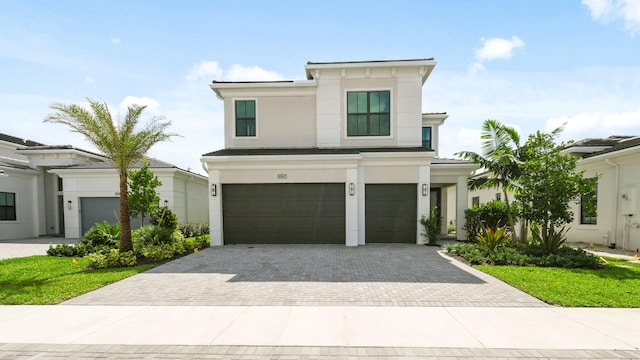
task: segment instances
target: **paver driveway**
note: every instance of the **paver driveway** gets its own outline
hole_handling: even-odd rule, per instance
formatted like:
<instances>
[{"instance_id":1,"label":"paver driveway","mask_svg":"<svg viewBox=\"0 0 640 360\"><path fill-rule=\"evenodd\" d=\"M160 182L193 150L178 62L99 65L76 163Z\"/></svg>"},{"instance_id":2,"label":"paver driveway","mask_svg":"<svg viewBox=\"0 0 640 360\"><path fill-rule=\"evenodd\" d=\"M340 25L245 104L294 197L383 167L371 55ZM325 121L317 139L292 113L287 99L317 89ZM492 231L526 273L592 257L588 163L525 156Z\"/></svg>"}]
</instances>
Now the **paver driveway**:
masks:
<instances>
[{"instance_id":1,"label":"paver driveway","mask_svg":"<svg viewBox=\"0 0 640 360\"><path fill-rule=\"evenodd\" d=\"M206 249L82 296L69 300L63 304L104 305L257 305L382 306L546 306L546 304L500 281L440 254L438 248L406 244L371 244L357 247L337 245L232 245Z\"/></svg>"}]
</instances>

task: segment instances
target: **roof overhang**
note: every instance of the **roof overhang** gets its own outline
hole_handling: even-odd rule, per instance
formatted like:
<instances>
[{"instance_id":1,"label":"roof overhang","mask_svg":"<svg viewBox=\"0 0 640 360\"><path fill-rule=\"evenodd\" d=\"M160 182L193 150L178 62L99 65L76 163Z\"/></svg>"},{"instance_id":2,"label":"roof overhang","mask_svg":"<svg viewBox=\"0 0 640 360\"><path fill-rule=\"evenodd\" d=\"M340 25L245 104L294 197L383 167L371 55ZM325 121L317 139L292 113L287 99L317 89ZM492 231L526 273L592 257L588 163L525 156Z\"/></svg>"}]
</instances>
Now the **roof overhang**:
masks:
<instances>
[{"instance_id":1,"label":"roof overhang","mask_svg":"<svg viewBox=\"0 0 640 360\"><path fill-rule=\"evenodd\" d=\"M210 84L210 88L215 92L217 97L222 101L226 97L235 96L250 95L255 96L257 91L268 91L269 93L283 95L304 95L306 88L309 95L313 95L318 84L315 80L293 80L289 81L267 81L245 82L236 82L214 81Z\"/></svg>"},{"instance_id":2,"label":"roof overhang","mask_svg":"<svg viewBox=\"0 0 640 360\"><path fill-rule=\"evenodd\" d=\"M305 66L307 79L311 80L316 78L316 71L342 69L356 69L379 68L417 68L422 78L422 83L424 84L431 73L437 62L432 58L428 58L424 59L389 60L354 61L352 62L308 62Z\"/></svg>"}]
</instances>

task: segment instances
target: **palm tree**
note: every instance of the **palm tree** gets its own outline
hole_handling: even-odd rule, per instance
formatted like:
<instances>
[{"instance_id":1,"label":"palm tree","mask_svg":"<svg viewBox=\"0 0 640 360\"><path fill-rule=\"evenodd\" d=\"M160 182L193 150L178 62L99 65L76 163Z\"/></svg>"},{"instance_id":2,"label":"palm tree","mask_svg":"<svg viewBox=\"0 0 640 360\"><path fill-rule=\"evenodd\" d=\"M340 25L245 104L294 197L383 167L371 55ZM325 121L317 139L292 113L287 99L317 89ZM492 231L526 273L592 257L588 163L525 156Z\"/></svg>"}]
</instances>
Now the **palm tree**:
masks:
<instances>
[{"instance_id":1,"label":"palm tree","mask_svg":"<svg viewBox=\"0 0 640 360\"><path fill-rule=\"evenodd\" d=\"M156 143L169 140L174 134L164 132L171 124L170 120L163 123L164 117L153 117L147 126L136 133L135 129L146 106L132 105L128 107L128 111L124 119L115 124L106 103L92 100L87 98L91 111L75 104L69 104L55 103L50 106L55 112L47 116L44 122L60 123L70 127L71 131L80 133L101 152L114 166L119 174L120 196L119 200L120 214L119 218L121 235L119 247L119 252L125 252L133 249L128 200L128 169L136 162L143 158L144 154Z\"/></svg>"},{"instance_id":2,"label":"palm tree","mask_svg":"<svg viewBox=\"0 0 640 360\"><path fill-rule=\"evenodd\" d=\"M513 127L507 126L496 120L491 119L487 119L483 124L481 135L481 155L471 151L466 151L455 153L462 158L473 162L487 172L481 176L469 179L468 186L471 190L479 189L496 188L501 189L504 196L507 212L508 221L512 231L512 239L516 241L516 236L513 217L507 192L516 189L516 182L521 172L520 138L519 134Z\"/></svg>"}]
</instances>

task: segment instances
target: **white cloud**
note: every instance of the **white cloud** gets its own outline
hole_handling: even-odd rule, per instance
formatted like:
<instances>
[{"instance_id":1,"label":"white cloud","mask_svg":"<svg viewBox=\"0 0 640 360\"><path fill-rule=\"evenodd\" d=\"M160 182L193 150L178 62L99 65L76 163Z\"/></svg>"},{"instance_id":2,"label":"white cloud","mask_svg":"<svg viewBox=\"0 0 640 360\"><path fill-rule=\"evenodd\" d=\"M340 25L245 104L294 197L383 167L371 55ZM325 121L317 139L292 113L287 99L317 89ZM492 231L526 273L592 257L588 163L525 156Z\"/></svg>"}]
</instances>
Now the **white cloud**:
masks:
<instances>
[{"instance_id":1,"label":"white cloud","mask_svg":"<svg viewBox=\"0 0 640 360\"><path fill-rule=\"evenodd\" d=\"M220 67L217 61L203 61L192 66L185 78L190 81L198 80L203 78L209 80L242 81L271 81L282 80L283 76L277 72L266 70L258 66L246 66L238 64L231 65L227 70Z\"/></svg>"},{"instance_id":2,"label":"white cloud","mask_svg":"<svg viewBox=\"0 0 640 360\"><path fill-rule=\"evenodd\" d=\"M514 35L511 40L499 38L486 39L482 38L483 46L475 51L476 58L480 63L486 60L503 59L510 59L514 50L524 46L524 42L518 37Z\"/></svg>"},{"instance_id":3,"label":"white cloud","mask_svg":"<svg viewBox=\"0 0 640 360\"><path fill-rule=\"evenodd\" d=\"M271 71L269 71L257 66L246 66L235 64L230 67L225 73L225 79L231 81L265 81L282 80L283 76L278 73Z\"/></svg>"},{"instance_id":4,"label":"white cloud","mask_svg":"<svg viewBox=\"0 0 640 360\"><path fill-rule=\"evenodd\" d=\"M589 8L592 18L603 23L610 21L624 20L625 25L625 29L629 31L633 35L640 33L640 0L582 0L582 3Z\"/></svg>"},{"instance_id":5,"label":"white cloud","mask_svg":"<svg viewBox=\"0 0 640 360\"><path fill-rule=\"evenodd\" d=\"M86 78L85 76L85 82L88 83L94 83L95 81L95 79L91 77L87 76Z\"/></svg>"},{"instance_id":6,"label":"white cloud","mask_svg":"<svg viewBox=\"0 0 640 360\"><path fill-rule=\"evenodd\" d=\"M222 76L223 70L219 66L217 61L204 61L193 65L186 77L187 80L192 81L202 78L212 78L207 80L213 80Z\"/></svg>"},{"instance_id":7,"label":"white cloud","mask_svg":"<svg viewBox=\"0 0 640 360\"><path fill-rule=\"evenodd\" d=\"M587 112L569 116L561 116L548 119L545 124L545 131L551 131L556 128L564 126L564 130L561 135L561 139L566 140L578 140L590 137L607 137L613 135L618 135L631 134L640 135L640 109L635 111L607 113Z\"/></svg>"},{"instance_id":8,"label":"white cloud","mask_svg":"<svg viewBox=\"0 0 640 360\"><path fill-rule=\"evenodd\" d=\"M147 105L145 112L150 113L156 115L160 113L160 104L156 100L146 97L126 96L119 105L118 110L118 114L126 114L128 107L134 104L141 105Z\"/></svg>"},{"instance_id":9,"label":"white cloud","mask_svg":"<svg viewBox=\"0 0 640 360\"><path fill-rule=\"evenodd\" d=\"M113 36L111 36L110 39L111 43L114 44L119 44L121 41L121 39Z\"/></svg>"}]
</instances>

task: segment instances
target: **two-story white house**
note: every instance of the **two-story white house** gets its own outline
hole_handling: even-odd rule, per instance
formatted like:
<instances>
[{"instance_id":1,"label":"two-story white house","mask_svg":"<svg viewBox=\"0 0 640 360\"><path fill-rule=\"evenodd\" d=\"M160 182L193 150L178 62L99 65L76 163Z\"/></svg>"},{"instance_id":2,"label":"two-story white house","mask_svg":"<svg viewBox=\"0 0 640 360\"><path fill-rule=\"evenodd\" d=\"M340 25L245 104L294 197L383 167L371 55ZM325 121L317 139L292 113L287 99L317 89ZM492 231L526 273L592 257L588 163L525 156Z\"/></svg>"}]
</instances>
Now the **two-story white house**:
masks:
<instances>
[{"instance_id":1,"label":"two-story white house","mask_svg":"<svg viewBox=\"0 0 640 360\"><path fill-rule=\"evenodd\" d=\"M419 218L429 215L431 207L438 206L442 214L453 213L445 207L455 204L457 219L463 219L467 203L467 179L476 166L464 161L437 158L439 128L448 116L444 113L422 113L422 87L437 63L432 59L347 62L310 62L305 66L307 80L254 82L238 82L212 81L211 88L224 103L225 149L203 154L202 163L209 176L209 208L212 245L263 243L334 243L352 246L384 242L424 244ZM458 221L458 238L465 238L461 225L464 221ZM456 191L442 191L452 186ZM453 203L446 196L456 196Z\"/></svg>"}]
</instances>

